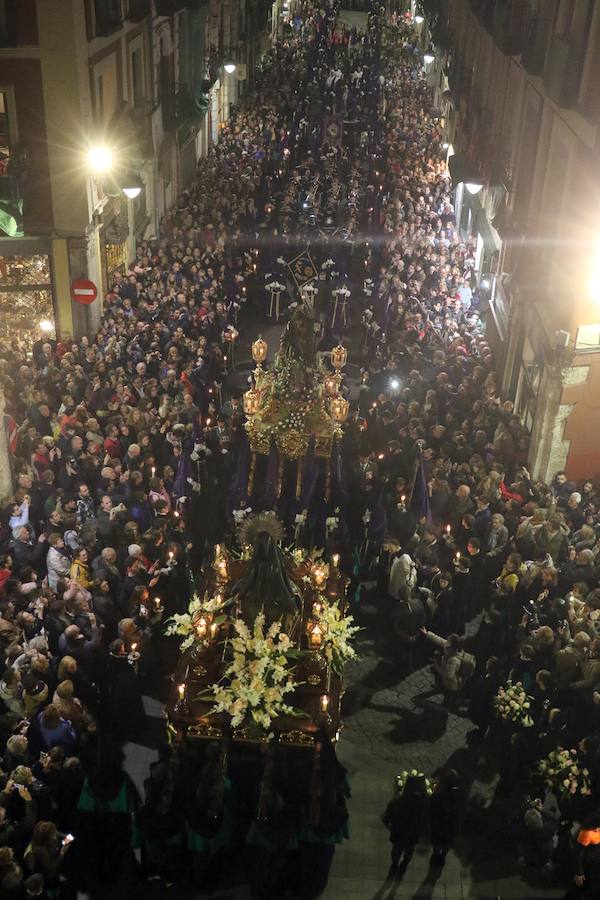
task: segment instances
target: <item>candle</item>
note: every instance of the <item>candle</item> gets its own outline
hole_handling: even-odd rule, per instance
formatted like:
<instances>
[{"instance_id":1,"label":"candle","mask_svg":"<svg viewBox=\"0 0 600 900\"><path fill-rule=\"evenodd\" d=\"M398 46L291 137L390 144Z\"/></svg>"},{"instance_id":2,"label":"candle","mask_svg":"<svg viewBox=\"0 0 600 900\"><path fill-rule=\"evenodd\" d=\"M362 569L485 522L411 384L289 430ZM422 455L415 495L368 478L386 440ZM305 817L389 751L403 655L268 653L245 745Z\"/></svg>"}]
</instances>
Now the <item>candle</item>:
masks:
<instances>
[{"instance_id":1,"label":"candle","mask_svg":"<svg viewBox=\"0 0 600 900\"><path fill-rule=\"evenodd\" d=\"M156 610L159 610L160 608L160 597L156 597L154 600L154 602Z\"/></svg>"},{"instance_id":2,"label":"candle","mask_svg":"<svg viewBox=\"0 0 600 900\"><path fill-rule=\"evenodd\" d=\"M153 479L155 475L155 468L153 465L151 469L151 475Z\"/></svg>"},{"instance_id":3,"label":"candle","mask_svg":"<svg viewBox=\"0 0 600 900\"><path fill-rule=\"evenodd\" d=\"M174 555L173 551L169 551L169 561L173 561Z\"/></svg>"},{"instance_id":4,"label":"candle","mask_svg":"<svg viewBox=\"0 0 600 900\"><path fill-rule=\"evenodd\" d=\"M403 495L401 497L401 502L404 503L406 499L406 497L407 496Z\"/></svg>"},{"instance_id":5,"label":"candle","mask_svg":"<svg viewBox=\"0 0 600 900\"><path fill-rule=\"evenodd\" d=\"M446 531L447 535L450 535L451 531L451 526L449 523L446 527Z\"/></svg>"},{"instance_id":6,"label":"candle","mask_svg":"<svg viewBox=\"0 0 600 900\"><path fill-rule=\"evenodd\" d=\"M385 455L384 453L380 453L378 456L379 461L380 460L383 460Z\"/></svg>"},{"instance_id":7,"label":"candle","mask_svg":"<svg viewBox=\"0 0 600 900\"><path fill-rule=\"evenodd\" d=\"M206 637L208 628L206 619L202 616L199 620L196 628L197 632L198 638L202 638Z\"/></svg>"},{"instance_id":8,"label":"candle","mask_svg":"<svg viewBox=\"0 0 600 900\"><path fill-rule=\"evenodd\" d=\"M174 517L177 518L179 517L179 513L176 509L174 512Z\"/></svg>"},{"instance_id":9,"label":"candle","mask_svg":"<svg viewBox=\"0 0 600 900\"><path fill-rule=\"evenodd\" d=\"M130 651L132 655L135 655L137 646L137 643L133 642L131 646L131 651Z\"/></svg>"},{"instance_id":10,"label":"candle","mask_svg":"<svg viewBox=\"0 0 600 900\"><path fill-rule=\"evenodd\" d=\"M313 611L316 615L320 615L322 611L323 607L321 603L316 601L313 605Z\"/></svg>"},{"instance_id":11,"label":"candle","mask_svg":"<svg viewBox=\"0 0 600 900\"><path fill-rule=\"evenodd\" d=\"M326 578L326 572L323 566L316 566L313 571L313 575L315 584L318 588L324 585Z\"/></svg>"},{"instance_id":12,"label":"candle","mask_svg":"<svg viewBox=\"0 0 600 900\"><path fill-rule=\"evenodd\" d=\"M206 425L207 427L210 426L211 422L211 418L209 416L206 421Z\"/></svg>"},{"instance_id":13,"label":"candle","mask_svg":"<svg viewBox=\"0 0 600 900\"><path fill-rule=\"evenodd\" d=\"M182 702L185 698L185 693L186 687L184 683L177 685L177 688L180 702Z\"/></svg>"},{"instance_id":14,"label":"candle","mask_svg":"<svg viewBox=\"0 0 600 900\"><path fill-rule=\"evenodd\" d=\"M314 627L310 635L310 645L315 648L320 647L322 642L322 630L318 624L314 626Z\"/></svg>"},{"instance_id":15,"label":"candle","mask_svg":"<svg viewBox=\"0 0 600 900\"><path fill-rule=\"evenodd\" d=\"M323 713L327 713L329 703L329 699L328 695L325 694L321 696L320 700L321 710Z\"/></svg>"},{"instance_id":16,"label":"candle","mask_svg":"<svg viewBox=\"0 0 600 900\"><path fill-rule=\"evenodd\" d=\"M335 553L337 554L333 554L332 559L332 564L335 569L339 567L340 558L340 554Z\"/></svg>"},{"instance_id":17,"label":"candle","mask_svg":"<svg viewBox=\"0 0 600 900\"><path fill-rule=\"evenodd\" d=\"M219 627L216 623L213 623L210 628L210 633L211 639L215 639L218 633Z\"/></svg>"},{"instance_id":18,"label":"candle","mask_svg":"<svg viewBox=\"0 0 600 900\"><path fill-rule=\"evenodd\" d=\"M458 551L455 557L457 562L459 561L461 556L460 551Z\"/></svg>"}]
</instances>

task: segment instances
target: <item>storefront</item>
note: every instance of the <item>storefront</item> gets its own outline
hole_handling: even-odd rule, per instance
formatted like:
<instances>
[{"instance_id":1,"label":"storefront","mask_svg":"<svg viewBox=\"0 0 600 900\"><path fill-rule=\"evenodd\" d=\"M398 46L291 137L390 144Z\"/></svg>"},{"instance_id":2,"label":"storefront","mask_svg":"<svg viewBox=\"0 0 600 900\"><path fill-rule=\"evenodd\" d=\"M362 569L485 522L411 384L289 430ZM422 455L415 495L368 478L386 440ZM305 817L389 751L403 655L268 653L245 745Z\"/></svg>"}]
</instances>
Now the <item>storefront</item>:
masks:
<instances>
[{"instance_id":1,"label":"storefront","mask_svg":"<svg viewBox=\"0 0 600 900\"><path fill-rule=\"evenodd\" d=\"M28 346L44 334L54 337L56 329L54 295L52 282L51 249L50 243L37 238L0 239L0 340L4 342L16 339L24 341Z\"/></svg>"},{"instance_id":2,"label":"storefront","mask_svg":"<svg viewBox=\"0 0 600 900\"><path fill-rule=\"evenodd\" d=\"M100 236L102 260L103 294L107 293L113 283L116 272L125 273L128 261L128 237L129 231L128 227L127 206L125 202L115 203L115 214L113 219L105 225Z\"/></svg>"}]
</instances>

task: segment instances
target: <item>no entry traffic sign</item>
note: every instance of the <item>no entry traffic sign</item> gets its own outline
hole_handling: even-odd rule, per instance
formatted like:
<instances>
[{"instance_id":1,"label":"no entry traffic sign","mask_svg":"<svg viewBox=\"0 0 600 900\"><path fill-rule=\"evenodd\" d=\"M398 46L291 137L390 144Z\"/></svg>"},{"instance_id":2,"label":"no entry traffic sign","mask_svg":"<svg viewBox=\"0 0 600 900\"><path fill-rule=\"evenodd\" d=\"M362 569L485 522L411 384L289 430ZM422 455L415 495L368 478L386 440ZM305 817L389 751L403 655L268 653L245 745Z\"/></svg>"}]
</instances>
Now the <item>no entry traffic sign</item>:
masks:
<instances>
[{"instance_id":1,"label":"no entry traffic sign","mask_svg":"<svg viewBox=\"0 0 600 900\"><path fill-rule=\"evenodd\" d=\"M96 286L91 280L80 278L73 281L71 287L71 294L73 301L81 304L88 305L92 303L97 298L97 290Z\"/></svg>"}]
</instances>

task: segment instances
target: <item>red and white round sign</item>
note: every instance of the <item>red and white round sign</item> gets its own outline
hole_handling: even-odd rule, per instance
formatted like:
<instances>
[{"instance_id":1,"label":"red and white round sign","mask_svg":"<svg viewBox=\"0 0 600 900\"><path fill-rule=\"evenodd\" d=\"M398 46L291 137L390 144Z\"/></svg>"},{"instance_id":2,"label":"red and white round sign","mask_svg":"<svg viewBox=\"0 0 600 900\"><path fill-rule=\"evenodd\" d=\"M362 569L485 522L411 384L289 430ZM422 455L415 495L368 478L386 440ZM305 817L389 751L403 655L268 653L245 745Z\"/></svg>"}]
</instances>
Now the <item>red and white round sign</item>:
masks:
<instances>
[{"instance_id":1,"label":"red and white round sign","mask_svg":"<svg viewBox=\"0 0 600 900\"><path fill-rule=\"evenodd\" d=\"M71 294L73 301L85 305L91 304L97 298L97 287L91 280L80 278L73 281L71 287Z\"/></svg>"}]
</instances>

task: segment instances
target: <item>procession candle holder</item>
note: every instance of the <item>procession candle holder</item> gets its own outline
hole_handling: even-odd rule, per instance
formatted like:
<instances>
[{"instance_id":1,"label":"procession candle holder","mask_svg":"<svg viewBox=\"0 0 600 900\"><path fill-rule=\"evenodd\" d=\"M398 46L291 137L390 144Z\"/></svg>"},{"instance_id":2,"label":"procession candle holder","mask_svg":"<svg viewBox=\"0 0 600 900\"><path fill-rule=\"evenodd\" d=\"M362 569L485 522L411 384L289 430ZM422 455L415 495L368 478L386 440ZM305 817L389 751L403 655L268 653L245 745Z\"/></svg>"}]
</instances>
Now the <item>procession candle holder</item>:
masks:
<instances>
[{"instance_id":1,"label":"procession candle holder","mask_svg":"<svg viewBox=\"0 0 600 900\"><path fill-rule=\"evenodd\" d=\"M347 360L347 349L341 344L332 349L330 352L330 358L332 366L337 370L345 367Z\"/></svg>"},{"instance_id":2,"label":"procession candle holder","mask_svg":"<svg viewBox=\"0 0 600 900\"><path fill-rule=\"evenodd\" d=\"M309 645L310 649L317 650L321 648L323 641L323 630L319 624L315 623L311 630L309 634Z\"/></svg>"},{"instance_id":3,"label":"procession candle holder","mask_svg":"<svg viewBox=\"0 0 600 900\"><path fill-rule=\"evenodd\" d=\"M133 641L130 651L128 655L128 660L131 664L135 664L140 658L140 654L137 648L137 643Z\"/></svg>"},{"instance_id":4,"label":"procession candle holder","mask_svg":"<svg viewBox=\"0 0 600 900\"><path fill-rule=\"evenodd\" d=\"M209 631L209 625L208 616L202 615L198 620L195 626L198 640L205 640Z\"/></svg>"},{"instance_id":5,"label":"procession candle holder","mask_svg":"<svg viewBox=\"0 0 600 900\"><path fill-rule=\"evenodd\" d=\"M160 614L164 611L164 607L161 603L161 601L160 597L155 597L154 600L154 609L155 613Z\"/></svg>"},{"instance_id":6,"label":"procession candle holder","mask_svg":"<svg viewBox=\"0 0 600 900\"><path fill-rule=\"evenodd\" d=\"M257 366L257 371L262 372L262 364L266 361L268 350L268 344L261 338L260 334L256 341L252 342L252 357Z\"/></svg>"},{"instance_id":7,"label":"procession candle holder","mask_svg":"<svg viewBox=\"0 0 600 900\"><path fill-rule=\"evenodd\" d=\"M260 392L253 387L244 393L243 398L243 405L244 413L248 416L252 416L258 412L260 401Z\"/></svg>"},{"instance_id":8,"label":"procession candle holder","mask_svg":"<svg viewBox=\"0 0 600 900\"><path fill-rule=\"evenodd\" d=\"M314 566L312 573L313 582L316 588L320 591L324 589L328 575L329 567L323 563L319 563Z\"/></svg>"},{"instance_id":9,"label":"procession candle holder","mask_svg":"<svg viewBox=\"0 0 600 900\"><path fill-rule=\"evenodd\" d=\"M182 714L187 714L189 711L189 706L187 702L186 695L186 683L181 683L177 685L177 690L178 698L175 707L175 712Z\"/></svg>"},{"instance_id":10,"label":"procession candle holder","mask_svg":"<svg viewBox=\"0 0 600 900\"><path fill-rule=\"evenodd\" d=\"M334 421L341 424L346 421L349 411L349 401L342 397L335 397L331 402L330 407L331 415Z\"/></svg>"},{"instance_id":11,"label":"procession candle holder","mask_svg":"<svg viewBox=\"0 0 600 900\"><path fill-rule=\"evenodd\" d=\"M338 387L336 379L334 375L328 375L324 381L324 388L327 395L331 397L335 397L338 392Z\"/></svg>"},{"instance_id":12,"label":"procession candle holder","mask_svg":"<svg viewBox=\"0 0 600 900\"><path fill-rule=\"evenodd\" d=\"M328 694L322 694L319 701L320 713L321 719L326 723L331 723L332 719L329 710L330 703L330 699Z\"/></svg>"}]
</instances>

